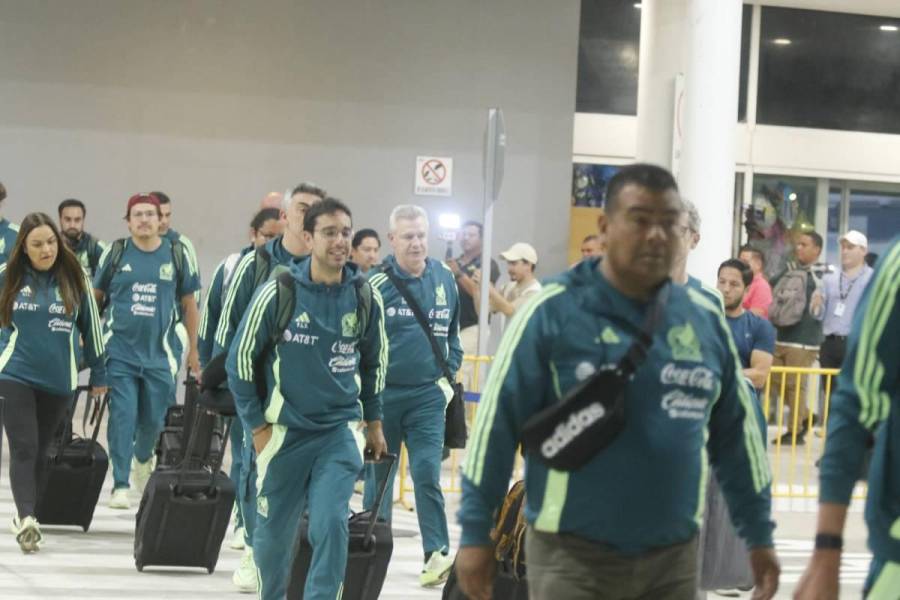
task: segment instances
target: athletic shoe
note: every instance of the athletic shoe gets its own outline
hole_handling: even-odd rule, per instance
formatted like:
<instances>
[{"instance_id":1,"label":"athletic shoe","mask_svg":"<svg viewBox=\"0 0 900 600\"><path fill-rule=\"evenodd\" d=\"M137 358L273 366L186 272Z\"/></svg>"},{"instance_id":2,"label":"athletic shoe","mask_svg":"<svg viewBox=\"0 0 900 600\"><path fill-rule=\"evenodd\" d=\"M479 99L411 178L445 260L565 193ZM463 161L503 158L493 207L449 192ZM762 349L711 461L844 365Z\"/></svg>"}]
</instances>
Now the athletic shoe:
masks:
<instances>
[{"instance_id":1,"label":"athletic shoe","mask_svg":"<svg viewBox=\"0 0 900 600\"><path fill-rule=\"evenodd\" d=\"M740 598L740 591L737 589L716 589L713 593L721 597L736 598Z\"/></svg>"},{"instance_id":2,"label":"athletic shoe","mask_svg":"<svg viewBox=\"0 0 900 600\"><path fill-rule=\"evenodd\" d=\"M129 495L129 488L115 488L112 493L107 507L114 509L129 509L131 506Z\"/></svg>"},{"instance_id":3,"label":"athletic shoe","mask_svg":"<svg viewBox=\"0 0 900 600\"><path fill-rule=\"evenodd\" d=\"M245 550L238 567L234 572L232 578L233 583L241 593L256 593L258 584L258 574L253 555L252 547L247 546Z\"/></svg>"},{"instance_id":4,"label":"athletic shoe","mask_svg":"<svg viewBox=\"0 0 900 600\"><path fill-rule=\"evenodd\" d=\"M424 587L431 587L440 585L446 582L453 565L453 561L450 557L439 552L433 552L424 567L420 575L420 584Z\"/></svg>"},{"instance_id":5,"label":"athletic shoe","mask_svg":"<svg viewBox=\"0 0 900 600\"><path fill-rule=\"evenodd\" d=\"M37 552L40 548L42 537L38 522L31 515L21 520L13 518L13 531L16 535L16 539L23 553L30 553Z\"/></svg>"},{"instance_id":6,"label":"athletic shoe","mask_svg":"<svg viewBox=\"0 0 900 600\"><path fill-rule=\"evenodd\" d=\"M149 479L154 469L154 459L152 458L146 462L143 463L134 458L132 462L132 470L131 475L132 485L138 495L143 495L144 490Z\"/></svg>"},{"instance_id":7,"label":"athletic shoe","mask_svg":"<svg viewBox=\"0 0 900 600\"><path fill-rule=\"evenodd\" d=\"M240 550L245 550L245 543L244 539L245 533L245 529L242 527L236 527L233 533L229 546L231 549Z\"/></svg>"}]
</instances>

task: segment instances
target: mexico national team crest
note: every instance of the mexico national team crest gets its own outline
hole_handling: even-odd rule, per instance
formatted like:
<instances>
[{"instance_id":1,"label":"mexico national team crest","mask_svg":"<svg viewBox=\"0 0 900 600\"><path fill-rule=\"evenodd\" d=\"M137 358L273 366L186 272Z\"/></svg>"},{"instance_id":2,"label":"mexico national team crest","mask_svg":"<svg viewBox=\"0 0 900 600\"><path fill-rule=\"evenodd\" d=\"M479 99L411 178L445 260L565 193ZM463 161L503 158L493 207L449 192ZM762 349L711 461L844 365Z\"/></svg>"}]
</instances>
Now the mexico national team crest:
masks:
<instances>
[{"instance_id":1,"label":"mexico national team crest","mask_svg":"<svg viewBox=\"0 0 900 600\"><path fill-rule=\"evenodd\" d=\"M435 302L436 306L447 306L447 302L446 291L443 284L439 284L435 290L435 295L436 299Z\"/></svg>"},{"instance_id":2,"label":"mexico national team crest","mask_svg":"<svg viewBox=\"0 0 900 600\"><path fill-rule=\"evenodd\" d=\"M172 281L174 274L174 269L172 263L167 263L160 266L159 273L159 279L166 281Z\"/></svg>"},{"instance_id":3,"label":"mexico national team crest","mask_svg":"<svg viewBox=\"0 0 900 600\"><path fill-rule=\"evenodd\" d=\"M681 326L675 326L670 329L667 335L667 341L669 345L674 359L679 360L697 362L702 362L702 357L700 343L692 326L689 322Z\"/></svg>"},{"instance_id":4,"label":"mexico national team crest","mask_svg":"<svg viewBox=\"0 0 900 600\"><path fill-rule=\"evenodd\" d=\"M356 313L351 312L344 314L341 320L342 330L342 335L345 337L356 337L358 334L358 321Z\"/></svg>"}]
</instances>

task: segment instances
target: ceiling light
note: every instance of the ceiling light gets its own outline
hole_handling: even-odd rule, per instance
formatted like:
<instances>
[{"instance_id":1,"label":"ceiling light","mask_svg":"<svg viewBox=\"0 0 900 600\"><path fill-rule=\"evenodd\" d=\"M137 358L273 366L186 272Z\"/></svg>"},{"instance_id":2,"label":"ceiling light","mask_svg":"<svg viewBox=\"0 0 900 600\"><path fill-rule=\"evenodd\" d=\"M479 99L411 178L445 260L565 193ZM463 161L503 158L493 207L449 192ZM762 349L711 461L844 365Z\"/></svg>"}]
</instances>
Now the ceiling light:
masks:
<instances>
[{"instance_id":1,"label":"ceiling light","mask_svg":"<svg viewBox=\"0 0 900 600\"><path fill-rule=\"evenodd\" d=\"M900 27L899 27L895 25L889 25L885 24L887 25L881 25L880 28L881 31L890 32L897 32L900 28Z\"/></svg>"},{"instance_id":2,"label":"ceiling light","mask_svg":"<svg viewBox=\"0 0 900 600\"><path fill-rule=\"evenodd\" d=\"M792 192L792 193L789 194L789 200L793 201L797 200L797 194Z\"/></svg>"},{"instance_id":3,"label":"ceiling light","mask_svg":"<svg viewBox=\"0 0 900 600\"><path fill-rule=\"evenodd\" d=\"M786 46L791 44L792 42L790 39L786 38L777 38L773 40L773 44L779 45Z\"/></svg>"},{"instance_id":4,"label":"ceiling light","mask_svg":"<svg viewBox=\"0 0 900 600\"><path fill-rule=\"evenodd\" d=\"M638 2L637 2L633 4L634 8L639 9L643 8L642 7L642 3Z\"/></svg>"}]
</instances>

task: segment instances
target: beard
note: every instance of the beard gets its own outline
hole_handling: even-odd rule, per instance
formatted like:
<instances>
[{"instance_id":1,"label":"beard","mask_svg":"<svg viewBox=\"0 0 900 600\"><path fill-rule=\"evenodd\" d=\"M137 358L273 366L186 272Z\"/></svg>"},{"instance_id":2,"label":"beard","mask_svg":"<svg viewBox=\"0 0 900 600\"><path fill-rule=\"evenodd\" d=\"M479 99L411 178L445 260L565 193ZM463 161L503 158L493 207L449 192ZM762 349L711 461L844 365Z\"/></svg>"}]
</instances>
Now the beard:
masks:
<instances>
[{"instance_id":1,"label":"beard","mask_svg":"<svg viewBox=\"0 0 900 600\"><path fill-rule=\"evenodd\" d=\"M82 231L74 229L67 229L63 231L63 234L66 239L71 245L75 245L79 242L82 235Z\"/></svg>"},{"instance_id":2,"label":"beard","mask_svg":"<svg viewBox=\"0 0 900 600\"><path fill-rule=\"evenodd\" d=\"M726 303L725 306L726 311L731 311L735 310L742 305L743 299L744 298L741 298L732 303Z\"/></svg>"}]
</instances>

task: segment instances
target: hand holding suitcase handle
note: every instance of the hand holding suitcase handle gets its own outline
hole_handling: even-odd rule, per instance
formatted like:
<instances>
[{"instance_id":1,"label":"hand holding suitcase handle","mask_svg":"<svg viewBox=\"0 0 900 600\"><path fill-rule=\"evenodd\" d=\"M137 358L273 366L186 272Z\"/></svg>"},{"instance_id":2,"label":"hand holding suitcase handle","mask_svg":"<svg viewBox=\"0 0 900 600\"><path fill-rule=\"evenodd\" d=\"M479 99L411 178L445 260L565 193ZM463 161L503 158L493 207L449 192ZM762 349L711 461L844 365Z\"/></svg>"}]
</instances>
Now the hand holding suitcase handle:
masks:
<instances>
[{"instance_id":1,"label":"hand holding suitcase handle","mask_svg":"<svg viewBox=\"0 0 900 600\"><path fill-rule=\"evenodd\" d=\"M365 454L365 462L373 464L388 464L388 469L384 478L380 485L376 495L375 501L371 509L372 515L366 533L364 545L364 550L368 550L371 545L375 543L374 530L377 521L377 517L379 513L387 491L387 486L390 479L390 473L396 464L397 458L397 454L385 453L381 454L380 458L375 458L368 449Z\"/></svg>"}]
</instances>

